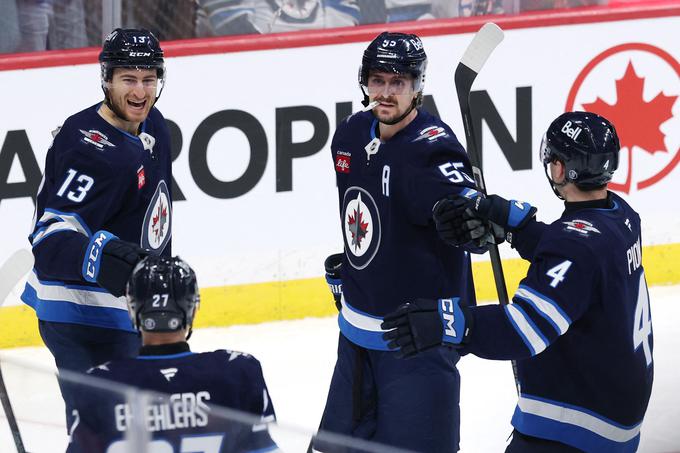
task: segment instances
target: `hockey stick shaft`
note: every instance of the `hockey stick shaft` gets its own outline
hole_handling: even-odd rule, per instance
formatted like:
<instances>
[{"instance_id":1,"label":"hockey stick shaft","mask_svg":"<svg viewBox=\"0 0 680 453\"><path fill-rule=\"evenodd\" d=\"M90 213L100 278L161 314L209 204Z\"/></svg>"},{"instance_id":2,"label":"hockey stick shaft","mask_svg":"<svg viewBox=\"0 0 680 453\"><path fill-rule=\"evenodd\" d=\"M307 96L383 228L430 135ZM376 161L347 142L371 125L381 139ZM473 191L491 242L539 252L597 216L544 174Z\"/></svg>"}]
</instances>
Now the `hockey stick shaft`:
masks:
<instances>
[{"instance_id":1,"label":"hockey stick shaft","mask_svg":"<svg viewBox=\"0 0 680 453\"><path fill-rule=\"evenodd\" d=\"M33 256L28 250L22 249L14 253L0 268L0 306L3 305L12 290L23 277L30 270L33 265ZM10 428L17 452L22 453L26 452L15 415L8 394L1 368L0 369L0 400Z\"/></svg>"},{"instance_id":2,"label":"hockey stick shaft","mask_svg":"<svg viewBox=\"0 0 680 453\"><path fill-rule=\"evenodd\" d=\"M487 192L482 170L482 160L478 149L474 132L470 107L470 96L472 85L488 58L493 51L503 39L503 32L498 26L492 23L486 23L475 36L463 55L454 75L455 83L466 139L468 155L471 163L474 179L479 190L486 196ZM491 264L497 293L500 304L507 305L509 301L499 250L497 244L492 244L489 250ZM517 393L520 393L516 361L511 362Z\"/></svg>"}]
</instances>

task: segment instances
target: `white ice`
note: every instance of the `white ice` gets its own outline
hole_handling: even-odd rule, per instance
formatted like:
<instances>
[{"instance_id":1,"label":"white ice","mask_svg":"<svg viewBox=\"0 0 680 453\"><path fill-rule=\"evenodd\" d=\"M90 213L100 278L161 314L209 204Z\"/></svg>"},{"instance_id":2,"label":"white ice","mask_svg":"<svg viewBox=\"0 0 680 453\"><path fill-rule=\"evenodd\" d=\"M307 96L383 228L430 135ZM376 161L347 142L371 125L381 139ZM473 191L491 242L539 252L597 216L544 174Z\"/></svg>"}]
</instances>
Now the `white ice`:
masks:
<instances>
[{"instance_id":1,"label":"white ice","mask_svg":"<svg viewBox=\"0 0 680 453\"><path fill-rule=\"evenodd\" d=\"M223 348L245 351L260 359L280 424L299 427L311 433L317 427L325 402L328 386L334 365L338 331L335 317L197 330L190 342L195 352ZM655 380L651 401L642 429L641 453L663 453L680 452L680 325L680 286L650 287L654 335ZM511 429L509 422L515 405L516 396L510 363L489 361L471 357L464 357L458 366L462 377L461 404L461 451L465 453L488 452L502 452ZM12 365L4 365L3 372L27 448L32 453L64 451L67 439L63 423L63 408L55 380L32 374L21 373ZM45 348L37 347L1 351L3 357L54 369L52 357ZM0 452L13 452L13 446L6 420L0 414Z\"/></svg>"}]
</instances>

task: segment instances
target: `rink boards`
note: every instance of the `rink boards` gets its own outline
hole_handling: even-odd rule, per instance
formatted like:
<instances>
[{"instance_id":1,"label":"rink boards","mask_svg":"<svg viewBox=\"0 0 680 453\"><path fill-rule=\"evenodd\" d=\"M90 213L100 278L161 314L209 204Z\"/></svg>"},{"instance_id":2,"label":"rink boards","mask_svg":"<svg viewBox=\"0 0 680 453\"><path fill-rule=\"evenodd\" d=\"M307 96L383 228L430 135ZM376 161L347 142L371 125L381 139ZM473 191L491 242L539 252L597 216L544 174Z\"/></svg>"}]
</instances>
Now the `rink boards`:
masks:
<instances>
[{"instance_id":1,"label":"rink boards","mask_svg":"<svg viewBox=\"0 0 680 453\"><path fill-rule=\"evenodd\" d=\"M341 249L337 196L329 147L335 124L361 105L356 77L360 56L369 39L387 26L293 35L195 41L166 43L168 79L158 107L172 123L175 189L173 252L188 260L197 271L202 290L201 325L227 325L332 314L334 308L322 278L324 257ZM473 98L488 190L538 205L538 220L553 221L563 207L548 188L538 157L539 141L550 120L565 110L587 108L617 119L624 148L613 186L643 217L644 263L649 284L680 283L680 269L670 264L680 261L680 173L680 73L679 54L680 6L648 10L629 9L616 14L587 14L559 13L497 20L507 35L475 82ZM53 130L69 115L101 99L95 49L44 54L42 59L0 58L0 213L1 225L0 261L26 243L34 208L30 196L36 190ZM454 67L479 23L452 20L423 24L401 24L393 29L420 31L429 57L426 91L428 108L435 109L463 141L464 137L452 80ZM0 313L3 330L0 348L39 343L34 315L18 301L18 288ZM479 300L494 300L494 286L486 256L473 264ZM505 244L501 249L511 293L525 272L526 266Z\"/></svg>"}]
</instances>

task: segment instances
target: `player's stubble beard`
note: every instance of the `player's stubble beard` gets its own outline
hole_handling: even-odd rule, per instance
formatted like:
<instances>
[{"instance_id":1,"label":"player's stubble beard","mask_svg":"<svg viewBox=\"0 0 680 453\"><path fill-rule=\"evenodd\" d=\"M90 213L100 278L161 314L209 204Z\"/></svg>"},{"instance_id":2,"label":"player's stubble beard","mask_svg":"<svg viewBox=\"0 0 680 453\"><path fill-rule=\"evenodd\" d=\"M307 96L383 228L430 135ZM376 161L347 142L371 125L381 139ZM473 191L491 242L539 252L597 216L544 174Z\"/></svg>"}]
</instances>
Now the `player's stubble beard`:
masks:
<instances>
[{"instance_id":1,"label":"player's stubble beard","mask_svg":"<svg viewBox=\"0 0 680 453\"><path fill-rule=\"evenodd\" d=\"M110 91L106 89L105 94L105 103L110 110L119 118L124 121L132 123L139 122L135 120L130 118L125 111L124 107L121 107L121 103L125 103L127 102L124 97L122 99L120 103L113 100ZM146 107L146 111L140 123L144 121L148 116L149 113L155 102L152 97L152 99L145 98L146 101L150 107Z\"/></svg>"},{"instance_id":2,"label":"player's stubble beard","mask_svg":"<svg viewBox=\"0 0 680 453\"><path fill-rule=\"evenodd\" d=\"M396 107L396 112L393 114L379 114L380 105L376 106L372 111L379 122L390 126L398 123L408 116L413 109L414 111L416 99L412 99L410 104L406 108L402 109L396 96L391 96L385 97L381 96L373 99L375 101L389 103Z\"/></svg>"}]
</instances>

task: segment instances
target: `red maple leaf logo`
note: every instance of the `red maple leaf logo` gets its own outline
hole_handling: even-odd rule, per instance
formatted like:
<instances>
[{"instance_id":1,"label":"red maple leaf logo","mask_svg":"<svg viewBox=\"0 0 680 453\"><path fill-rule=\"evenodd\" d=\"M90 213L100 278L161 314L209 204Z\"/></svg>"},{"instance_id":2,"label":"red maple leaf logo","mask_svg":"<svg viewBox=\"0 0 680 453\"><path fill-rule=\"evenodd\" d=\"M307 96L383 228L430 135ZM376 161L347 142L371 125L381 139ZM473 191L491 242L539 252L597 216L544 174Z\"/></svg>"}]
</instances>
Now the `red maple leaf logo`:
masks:
<instances>
[{"instance_id":1,"label":"red maple leaf logo","mask_svg":"<svg viewBox=\"0 0 680 453\"><path fill-rule=\"evenodd\" d=\"M628 148L630 158L632 146L637 146L652 154L658 151L667 152L664 142L664 135L660 130L661 124L673 117L672 108L678 96L666 96L660 91L650 102L645 102L643 97L644 79L637 75L631 61L629 61L625 73L621 79L616 80L617 101L612 106L598 97L593 103L583 103L584 109L602 115L615 125L622 147Z\"/></svg>"},{"instance_id":2,"label":"red maple leaf logo","mask_svg":"<svg viewBox=\"0 0 680 453\"><path fill-rule=\"evenodd\" d=\"M366 235L368 231L368 223L363 221L363 215L360 211L354 210L354 215L350 214L348 222L350 231L352 236L352 245L355 245L360 248L361 246L361 242Z\"/></svg>"}]
</instances>

